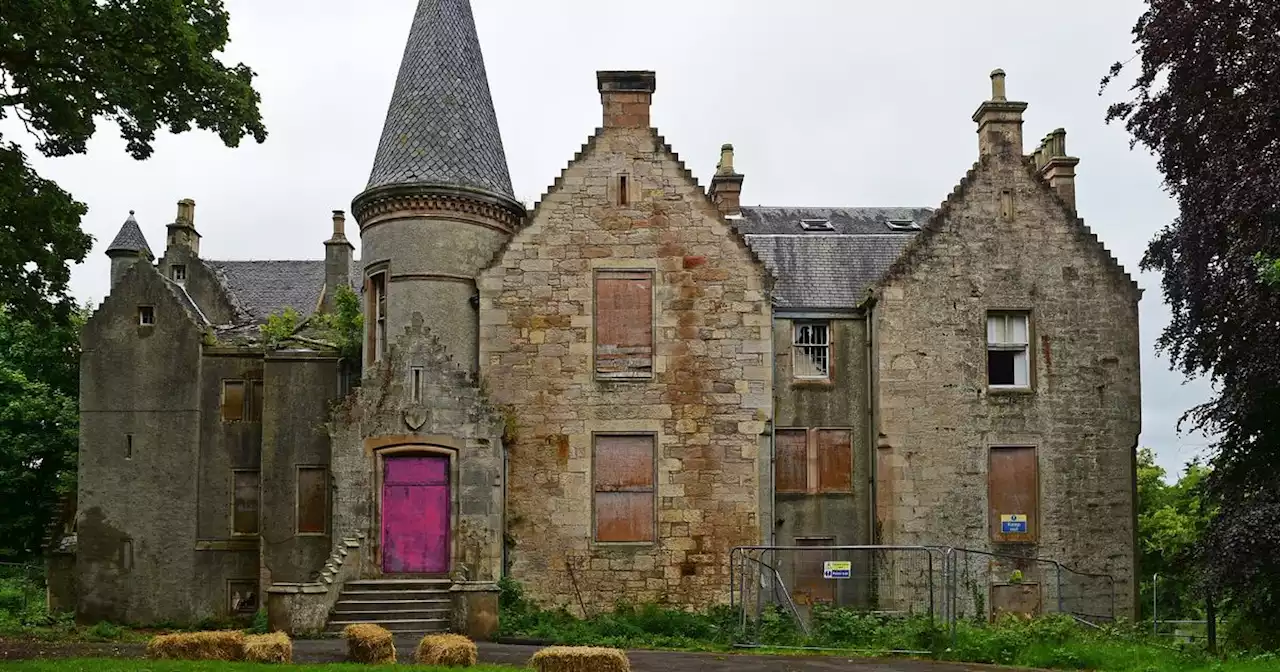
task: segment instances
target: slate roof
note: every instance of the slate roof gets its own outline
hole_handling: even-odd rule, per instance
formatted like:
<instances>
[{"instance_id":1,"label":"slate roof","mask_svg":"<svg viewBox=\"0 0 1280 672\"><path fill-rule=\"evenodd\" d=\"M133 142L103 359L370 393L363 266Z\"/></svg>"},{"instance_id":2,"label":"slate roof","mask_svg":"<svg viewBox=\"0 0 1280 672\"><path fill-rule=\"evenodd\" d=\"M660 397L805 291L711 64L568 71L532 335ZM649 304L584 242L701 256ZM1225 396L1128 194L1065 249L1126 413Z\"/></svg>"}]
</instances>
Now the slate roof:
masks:
<instances>
[{"instance_id":1,"label":"slate roof","mask_svg":"<svg viewBox=\"0 0 1280 672\"><path fill-rule=\"evenodd\" d=\"M867 291L889 268L917 233L911 232L864 234L768 234L746 235L746 241L761 259L776 280L773 292L773 305L779 309L804 310L848 310L856 307L867 298Z\"/></svg>"},{"instance_id":2,"label":"slate roof","mask_svg":"<svg viewBox=\"0 0 1280 672\"><path fill-rule=\"evenodd\" d=\"M237 309L255 323L264 323L269 315L281 312L287 307L292 307L305 317L314 311L323 289L325 277L325 262L321 260L291 260L287 261L205 261L206 265L211 268L225 288Z\"/></svg>"},{"instance_id":3,"label":"slate roof","mask_svg":"<svg viewBox=\"0 0 1280 672\"><path fill-rule=\"evenodd\" d=\"M129 215L116 236L106 250L108 254L115 251L142 252L149 258L153 256L146 240L134 216L134 212L130 211Z\"/></svg>"},{"instance_id":4,"label":"slate roof","mask_svg":"<svg viewBox=\"0 0 1280 672\"><path fill-rule=\"evenodd\" d=\"M932 213L933 209L920 207L858 207L854 208L784 207L742 207L742 219L732 221L735 226L742 234L800 234L805 232L799 225L802 220L812 219L829 221L834 230L824 233L849 234L878 234L892 231L887 222L892 221L909 221L921 227Z\"/></svg>"},{"instance_id":5,"label":"slate roof","mask_svg":"<svg viewBox=\"0 0 1280 672\"><path fill-rule=\"evenodd\" d=\"M473 187L513 198L511 182L475 24L469 0L420 0L407 42L369 182L368 189L393 184L435 184Z\"/></svg>"}]
</instances>

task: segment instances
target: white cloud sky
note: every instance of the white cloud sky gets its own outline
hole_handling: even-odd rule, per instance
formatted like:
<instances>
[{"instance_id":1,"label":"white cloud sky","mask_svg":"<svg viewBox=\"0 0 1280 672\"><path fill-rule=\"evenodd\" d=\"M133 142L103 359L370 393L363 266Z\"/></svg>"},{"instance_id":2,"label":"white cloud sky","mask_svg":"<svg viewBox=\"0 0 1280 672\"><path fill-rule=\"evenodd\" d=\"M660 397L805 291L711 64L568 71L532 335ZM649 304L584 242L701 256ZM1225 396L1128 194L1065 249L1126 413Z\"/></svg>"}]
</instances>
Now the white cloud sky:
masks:
<instances>
[{"instance_id":1,"label":"white cloud sky","mask_svg":"<svg viewBox=\"0 0 1280 672\"><path fill-rule=\"evenodd\" d=\"M1113 62L1133 56L1130 29L1144 7L1140 0L1079 0L1075 2L792 0L649 0L640 4L573 0L472 0L516 193L526 203L535 202L600 121L594 72L601 69L653 69L658 75L653 121L703 182L712 174L722 142L736 144L736 167L746 175L743 204L938 206L977 156L973 110L989 95L989 71L1006 69L1010 99L1027 101L1027 146L1058 126L1067 128L1069 152L1079 157L1078 199L1081 215L1134 275L1146 244L1177 213L1147 152L1130 150L1124 129L1104 124L1105 106L1125 93L1119 88L1098 97L1098 82ZM416 0L228 0L233 41L226 60L246 62L257 71L269 141L229 150L207 132L161 137L151 160L128 159L114 129L104 125L86 156L32 162L91 207L84 227L97 238L91 257L72 275L75 296L99 302L107 291L109 266L102 252L132 208L157 253L180 198L196 199L203 256L216 259L321 258L332 209L347 209L368 176ZM1165 467L1176 471L1204 445L1204 439L1175 433L1176 418L1208 395L1207 384L1186 385L1155 352L1154 341L1168 318L1155 274L1141 274L1145 445L1154 447Z\"/></svg>"}]
</instances>

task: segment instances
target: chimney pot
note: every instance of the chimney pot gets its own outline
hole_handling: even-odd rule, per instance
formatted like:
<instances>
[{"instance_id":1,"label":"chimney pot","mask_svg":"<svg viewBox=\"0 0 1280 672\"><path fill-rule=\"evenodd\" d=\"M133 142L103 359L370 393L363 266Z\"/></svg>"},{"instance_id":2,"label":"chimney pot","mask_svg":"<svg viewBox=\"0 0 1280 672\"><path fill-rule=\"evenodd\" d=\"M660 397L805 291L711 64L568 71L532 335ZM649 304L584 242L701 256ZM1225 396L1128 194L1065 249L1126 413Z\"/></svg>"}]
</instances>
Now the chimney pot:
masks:
<instances>
[{"instance_id":1,"label":"chimney pot","mask_svg":"<svg viewBox=\"0 0 1280 672\"><path fill-rule=\"evenodd\" d=\"M731 175L735 173L734 166L734 148L732 144L723 144L721 150L721 156L719 164L717 166L717 175Z\"/></svg>"},{"instance_id":2,"label":"chimney pot","mask_svg":"<svg viewBox=\"0 0 1280 672\"><path fill-rule=\"evenodd\" d=\"M598 87L602 100L605 128L649 128L652 96L656 89L656 74L652 71L598 71L597 75Z\"/></svg>"},{"instance_id":3,"label":"chimney pot","mask_svg":"<svg viewBox=\"0 0 1280 672\"><path fill-rule=\"evenodd\" d=\"M991 73L992 89L992 100L999 102L1007 100L1006 93L1006 73L1001 69L996 69Z\"/></svg>"},{"instance_id":4,"label":"chimney pot","mask_svg":"<svg viewBox=\"0 0 1280 672\"><path fill-rule=\"evenodd\" d=\"M333 232L333 236L336 238L345 236L345 214L343 210L335 210L332 212Z\"/></svg>"},{"instance_id":5,"label":"chimney pot","mask_svg":"<svg viewBox=\"0 0 1280 672\"><path fill-rule=\"evenodd\" d=\"M176 221L190 225L194 225L194 215L195 201L189 198L180 200L178 204Z\"/></svg>"}]
</instances>

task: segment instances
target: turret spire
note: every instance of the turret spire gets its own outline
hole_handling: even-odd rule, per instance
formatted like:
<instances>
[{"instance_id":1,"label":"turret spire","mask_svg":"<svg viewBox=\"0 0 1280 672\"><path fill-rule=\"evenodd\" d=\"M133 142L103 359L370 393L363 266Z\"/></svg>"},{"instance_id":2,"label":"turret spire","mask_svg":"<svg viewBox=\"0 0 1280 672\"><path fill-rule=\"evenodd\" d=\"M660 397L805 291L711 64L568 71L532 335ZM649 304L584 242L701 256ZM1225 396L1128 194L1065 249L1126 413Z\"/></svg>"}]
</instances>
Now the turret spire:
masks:
<instances>
[{"instance_id":1,"label":"turret spire","mask_svg":"<svg viewBox=\"0 0 1280 672\"><path fill-rule=\"evenodd\" d=\"M128 217L106 251L108 256L114 256L119 253L124 253L131 256L144 256L148 259L152 258L152 253L135 217L135 213L131 210Z\"/></svg>"},{"instance_id":2,"label":"turret spire","mask_svg":"<svg viewBox=\"0 0 1280 672\"><path fill-rule=\"evenodd\" d=\"M469 0L420 0L406 47L367 190L388 186L443 186L475 189L508 198L514 196L475 24Z\"/></svg>"}]
</instances>

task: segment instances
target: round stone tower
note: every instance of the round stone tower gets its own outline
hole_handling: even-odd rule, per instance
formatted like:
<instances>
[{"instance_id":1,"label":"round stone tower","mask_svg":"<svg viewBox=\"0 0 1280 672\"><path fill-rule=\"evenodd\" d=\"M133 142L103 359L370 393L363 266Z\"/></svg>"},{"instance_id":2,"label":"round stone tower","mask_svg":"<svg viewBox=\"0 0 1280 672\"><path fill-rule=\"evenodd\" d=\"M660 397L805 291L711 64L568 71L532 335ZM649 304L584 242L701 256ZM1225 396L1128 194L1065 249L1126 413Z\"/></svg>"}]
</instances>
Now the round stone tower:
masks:
<instances>
[{"instance_id":1,"label":"round stone tower","mask_svg":"<svg viewBox=\"0 0 1280 672\"><path fill-rule=\"evenodd\" d=\"M526 211L515 199L469 0L419 0L367 189L355 198L351 208L360 228L365 284L366 328L366 365L383 357L389 340L402 333L417 312L457 362L475 371L478 363L478 317L475 278L522 221Z\"/></svg>"}]
</instances>

